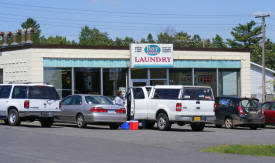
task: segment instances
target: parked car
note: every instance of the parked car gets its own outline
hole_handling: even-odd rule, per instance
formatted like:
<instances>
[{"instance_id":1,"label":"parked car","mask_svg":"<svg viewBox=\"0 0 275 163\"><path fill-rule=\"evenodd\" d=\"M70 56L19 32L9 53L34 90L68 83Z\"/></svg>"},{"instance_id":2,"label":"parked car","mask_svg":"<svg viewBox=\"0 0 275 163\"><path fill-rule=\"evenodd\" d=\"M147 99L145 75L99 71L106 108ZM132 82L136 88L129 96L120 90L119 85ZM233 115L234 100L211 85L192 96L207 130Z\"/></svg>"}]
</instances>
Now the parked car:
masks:
<instances>
[{"instance_id":1,"label":"parked car","mask_svg":"<svg viewBox=\"0 0 275 163\"><path fill-rule=\"evenodd\" d=\"M87 126L87 124L98 124L109 125L111 129L118 129L121 124L126 121L126 111L123 107L118 105L114 105L112 101L108 97L104 96L97 95L81 94L77 94L68 96L62 100L62 106L61 111L57 117L56 117L55 121L59 122L63 122L76 123L79 128L83 128Z\"/></svg>"},{"instance_id":2,"label":"parked car","mask_svg":"<svg viewBox=\"0 0 275 163\"><path fill-rule=\"evenodd\" d=\"M13 126L19 125L21 121L32 121L39 120L43 127L48 127L52 126L55 113L60 111L61 101L55 89L52 85L44 84L0 84L0 118L4 120L6 124Z\"/></svg>"},{"instance_id":3,"label":"parked car","mask_svg":"<svg viewBox=\"0 0 275 163\"><path fill-rule=\"evenodd\" d=\"M251 128L252 129L256 129L264 124L265 119L263 113L263 111L257 99L250 98L228 97L217 97L215 100L215 114L216 118L215 125L217 127L222 127L223 124L226 128L233 128L237 126L247 126Z\"/></svg>"},{"instance_id":4,"label":"parked car","mask_svg":"<svg viewBox=\"0 0 275 163\"><path fill-rule=\"evenodd\" d=\"M129 89L126 95L126 103L127 107L128 119L134 119L138 120L145 121L146 128L152 128L156 122L159 130L166 130L170 129L172 124L176 123L181 126L186 124L190 124L193 131L201 131L204 129L206 122L213 122L215 117L214 114L214 100L213 93L211 87L201 86L193 86L171 85L158 85L160 86L144 87L134 87Z\"/></svg>"},{"instance_id":5,"label":"parked car","mask_svg":"<svg viewBox=\"0 0 275 163\"><path fill-rule=\"evenodd\" d=\"M265 127L266 124L271 125L275 125L275 101L268 101L270 102L266 102L262 104L262 108L264 111L265 121L265 125L261 126L264 127Z\"/></svg>"}]
</instances>

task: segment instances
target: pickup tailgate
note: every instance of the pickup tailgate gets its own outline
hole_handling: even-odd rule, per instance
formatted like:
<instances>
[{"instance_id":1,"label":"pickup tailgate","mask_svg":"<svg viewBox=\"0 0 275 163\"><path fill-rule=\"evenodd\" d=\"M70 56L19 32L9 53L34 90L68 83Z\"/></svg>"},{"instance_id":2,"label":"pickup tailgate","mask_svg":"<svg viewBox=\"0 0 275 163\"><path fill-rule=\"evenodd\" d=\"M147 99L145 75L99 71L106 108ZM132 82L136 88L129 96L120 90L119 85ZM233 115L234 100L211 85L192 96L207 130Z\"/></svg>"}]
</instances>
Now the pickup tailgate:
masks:
<instances>
[{"instance_id":1,"label":"pickup tailgate","mask_svg":"<svg viewBox=\"0 0 275 163\"><path fill-rule=\"evenodd\" d=\"M208 87L184 87L182 98L181 102L177 105L182 107L180 108L182 109L176 109L176 115L178 120L186 118L190 120L191 121L197 121L195 120L202 121L207 121L208 117L210 119L209 120L215 116L214 111L214 100L213 96L212 89Z\"/></svg>"}]
</instances>

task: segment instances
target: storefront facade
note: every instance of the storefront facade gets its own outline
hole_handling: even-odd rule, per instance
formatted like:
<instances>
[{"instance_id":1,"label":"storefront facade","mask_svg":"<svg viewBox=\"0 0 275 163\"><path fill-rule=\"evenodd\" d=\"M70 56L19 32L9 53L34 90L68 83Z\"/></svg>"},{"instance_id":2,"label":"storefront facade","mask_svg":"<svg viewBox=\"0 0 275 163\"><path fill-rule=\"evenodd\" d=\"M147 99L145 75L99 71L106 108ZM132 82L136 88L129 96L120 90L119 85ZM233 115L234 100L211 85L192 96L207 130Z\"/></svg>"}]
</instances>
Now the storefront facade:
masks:
<instances>
[{"instance_id":1,"label":"storefront facade","mask_svg":"<svg viewBox=\"0 0 275 163\"><path fill-rule=\"evenodd\" d=\"M171 60L160 57L169 64L163 66L156 63L144 65L134 66L132 62L133 53L131 48L89 48L52 46L50 47L32 46L32 47L16 49L2 50L2 54L0 62L0 70L3 69L3 83L16 82L44 82L52 84L56 87L60 96L64 97L71 94L82 93L100 94L108 96L114 96L116 90L121 90L124 92L130 86L159 85L167 84L170 85L204 85L211 86L216 96L226 95L227 96L250 96L250 54L248 51L225 49L170 49L171 55L173 60L172 64L167 62ZM143 60L137 59L135 60L140 62Z\"/></svg>"}]
</instances>

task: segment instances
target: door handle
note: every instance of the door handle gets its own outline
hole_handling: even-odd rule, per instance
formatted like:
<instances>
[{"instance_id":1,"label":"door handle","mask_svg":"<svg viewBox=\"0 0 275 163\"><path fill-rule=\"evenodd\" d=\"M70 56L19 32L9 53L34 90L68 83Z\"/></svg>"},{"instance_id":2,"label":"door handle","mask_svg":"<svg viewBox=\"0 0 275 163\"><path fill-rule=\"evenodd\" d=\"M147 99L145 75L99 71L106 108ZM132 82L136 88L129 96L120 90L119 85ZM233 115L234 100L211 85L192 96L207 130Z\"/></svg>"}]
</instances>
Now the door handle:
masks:
<instances>
[{"instance_id":1,"label":"door handle","mask_svg":"<svg viewBox=\"0 0 275 163\"><path fill-rule=\"evenodd\" d=\"M200 104L200 101L196 101L196 104Z\"/></svg>"}]
</instances>

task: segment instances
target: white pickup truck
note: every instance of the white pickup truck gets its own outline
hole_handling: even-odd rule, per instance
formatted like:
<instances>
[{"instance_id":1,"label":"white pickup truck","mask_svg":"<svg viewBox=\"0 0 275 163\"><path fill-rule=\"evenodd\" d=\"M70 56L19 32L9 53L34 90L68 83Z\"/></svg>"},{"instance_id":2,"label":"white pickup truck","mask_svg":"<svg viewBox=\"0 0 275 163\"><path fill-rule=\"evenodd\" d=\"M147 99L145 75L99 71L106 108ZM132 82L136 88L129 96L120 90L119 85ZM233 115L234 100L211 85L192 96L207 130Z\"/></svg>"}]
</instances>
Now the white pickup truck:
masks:
<instances>
[{"instance_id":1,"label":"white pickup truck","mask_svg":"<svg viewBox=\"0 0 275 163\"><path fill-rule=\"evenodd\" d=\"M214 100L213 93L211 87L203 86L193 86L171 85L159 85L161 86L143 87L134 87L129 89L126 95L127 115L129 119L141 120L145 122L147 128L152 128L157 121L158 130L169 130L172 124L176 123L181 126L186 124L190 124L193 131L201 131L204 129L206 122L212 122L215 120L214 109Z\"/></svg>"}]
</instances>

